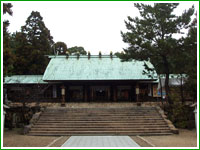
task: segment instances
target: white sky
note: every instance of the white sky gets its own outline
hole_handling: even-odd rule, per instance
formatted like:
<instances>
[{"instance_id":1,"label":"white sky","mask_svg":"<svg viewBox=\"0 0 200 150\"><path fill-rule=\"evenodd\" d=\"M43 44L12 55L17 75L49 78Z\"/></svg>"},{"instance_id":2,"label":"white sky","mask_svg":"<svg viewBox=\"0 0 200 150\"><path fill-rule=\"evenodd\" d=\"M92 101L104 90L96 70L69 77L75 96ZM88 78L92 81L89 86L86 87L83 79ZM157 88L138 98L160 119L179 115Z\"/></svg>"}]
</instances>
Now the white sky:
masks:
<instances>
[{"instance_id":1,"label":"white sky","mask_svg":"<svg viewBox=\"0 0 200 150\"><path fill-rule=\"evenodd\" d=\"M122 2L124 1L105 2L101 1L87 2L89 1L82 2L78 1L74 2L70 1L62 2L11 2L13 5L13 16L4 15L2 20L7 19L10 21L9 31L11 32L20 31L21 26L25 25L25 21L32 11L39 11L47 28L49 29L53 37L54 42L61 41L66 43L68 47L79 46L83 46L86 51L90 51L92 55L93 54L98 54L99 50L104 54L109 54L111 50L112 52L120 51L127 46L122 40L120 31L126 31L124 20L127 20L127 15L132 17L140 15L139 14L136 8L134 8L133 2L128 1ZM198 2L187 2L181 1L175 13L179 15L186 9L190 8L194 4L196 10L199 10L198 6Z\"/></svg>"}]
</instances>

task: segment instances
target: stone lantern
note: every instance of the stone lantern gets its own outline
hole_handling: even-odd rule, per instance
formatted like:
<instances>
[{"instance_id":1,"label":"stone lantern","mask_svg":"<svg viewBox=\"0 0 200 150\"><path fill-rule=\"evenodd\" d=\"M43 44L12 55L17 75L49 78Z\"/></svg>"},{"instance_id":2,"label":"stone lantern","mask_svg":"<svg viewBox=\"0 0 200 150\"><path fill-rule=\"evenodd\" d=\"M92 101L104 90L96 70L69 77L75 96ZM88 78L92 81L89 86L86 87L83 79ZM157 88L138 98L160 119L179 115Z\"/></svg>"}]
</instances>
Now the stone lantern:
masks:
<instances>
[{"instance_id":1,"label":"stone lantern","mask_svg":"<svg viewBox=\"0 0 200 150\"><path fill-rule=\"evenodd\" d=\"M65 85L61 86L61 95L62 97L61 102L61 106L65 106L65 86L63 86Z\"/></svg>"},{"instance_id":2,"label":"stone lantern","mask_svg":"<svg viewBox=\"0 0 200 150\"><path fill-rule=\"evenodd\" d=\"M140 90L139 89L139 85L137 84L135 89L136 91L137 101L137 105L140 106L141 104L139 101L139 96Z\"/></svg>"}]
</instances>

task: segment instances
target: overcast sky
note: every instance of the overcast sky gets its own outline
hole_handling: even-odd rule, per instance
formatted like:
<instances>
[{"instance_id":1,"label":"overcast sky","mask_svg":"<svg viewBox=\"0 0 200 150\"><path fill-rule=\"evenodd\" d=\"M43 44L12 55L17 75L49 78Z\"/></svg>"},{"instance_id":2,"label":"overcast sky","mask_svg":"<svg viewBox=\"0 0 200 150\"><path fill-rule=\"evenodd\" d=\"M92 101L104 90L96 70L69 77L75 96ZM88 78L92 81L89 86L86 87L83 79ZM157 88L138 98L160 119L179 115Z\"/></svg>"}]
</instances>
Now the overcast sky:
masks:
<instances>
[{"instance_id":1,"label":"overcast sky","mask_svg":"<svg viewBox=\"0 0 200 150\"><path fill-rule=\"evenodd\" d=\"M74 2L64 2L11 2L13 5L13 16L3 15L4 19L8 19L10 22L9 31L11 32L20 31L21 26L25 25L25 21L32 11L39 11L47 28L49 29L53 38L54 42L61 41L66 43L68 47L79 46L83 46L86 51L90 51L92 55L93 54L97 54L100 50L104 54L109 54L111 50L112 52L120 51L127 46L122 40L121 36L120 31L126 31L124 20L126 20L128 16L138 16L139 14L136 8L134 8L133 2L128 1L124 2L123 1L119 2L101 2L97 1L93 2L82 2L78 1ZM198 2L185 2L181 1L175 13L179 15L186 9L190 8L194 3L196 11L198 9Z\"/></svg>"}]
</instances>

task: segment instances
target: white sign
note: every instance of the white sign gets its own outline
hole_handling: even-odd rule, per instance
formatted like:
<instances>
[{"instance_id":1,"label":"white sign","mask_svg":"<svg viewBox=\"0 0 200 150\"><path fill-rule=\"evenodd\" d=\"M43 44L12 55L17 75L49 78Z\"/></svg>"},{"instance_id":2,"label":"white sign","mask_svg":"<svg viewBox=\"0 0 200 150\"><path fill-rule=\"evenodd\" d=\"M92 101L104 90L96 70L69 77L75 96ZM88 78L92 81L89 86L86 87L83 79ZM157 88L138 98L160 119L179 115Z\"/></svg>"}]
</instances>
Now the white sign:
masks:
<instances>
[{"instance_id":1,"label":"white sign","mask_svg":"<svg viewBox=\"0 0 200 150\"><path fill-rule=\"evenodd\" d=\"M136 92L137 96L139 93L139 89L140 88L136 87Z\"/></svg>"},{"instance_id":2,"label":"white sign","mask_svg":"<svg viewBox=\"0 0 200 150\"><path fill-rule=\"evenodd\" d=\"M65 90L66 89L62 88L61 93L61 95L65 95Z\"/></svg>"}]
</instances>

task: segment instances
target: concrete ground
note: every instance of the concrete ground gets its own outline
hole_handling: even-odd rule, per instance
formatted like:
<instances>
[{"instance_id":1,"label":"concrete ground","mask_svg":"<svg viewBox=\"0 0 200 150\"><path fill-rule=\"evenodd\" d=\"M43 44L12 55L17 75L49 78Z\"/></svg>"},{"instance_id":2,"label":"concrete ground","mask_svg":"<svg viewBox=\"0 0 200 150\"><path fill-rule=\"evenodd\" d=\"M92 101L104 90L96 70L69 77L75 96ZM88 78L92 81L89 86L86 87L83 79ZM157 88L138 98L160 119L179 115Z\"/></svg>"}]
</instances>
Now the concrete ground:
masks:
<instances>
[{"instance_id":1,"label":"concrete ground","mask_svg":"<svg viewBox=\"0 0 200 150\"><path fill-rule=\"evenodd\" d=\"M3 146L6 147L47 147L45 146L52 147L61 147L66 141L69 137L69 136L58 137L54 136L32 136L22 135L20 134L21 130L22 129L15 129L10 131L10 130L5 129L3 140ZM136 143L142 147L151 147L152 145L158 147L196 147L197 145L197 137L196 130L186 130L180 129L179 132L181 132L177 135L159 136L141 136L142 138L135 136L131 136L135 141Z\"/></svg>"},{"instance_id":2,"label":"concrete ground","mask_svg":"<svg viewBox=\"0 0 200 150\"><path fill-rule=\"evenodd\" d=\"M61 146L64 147L140 147L137 143L128 136L72 136Z\"/></svg>"}]
</instances>

